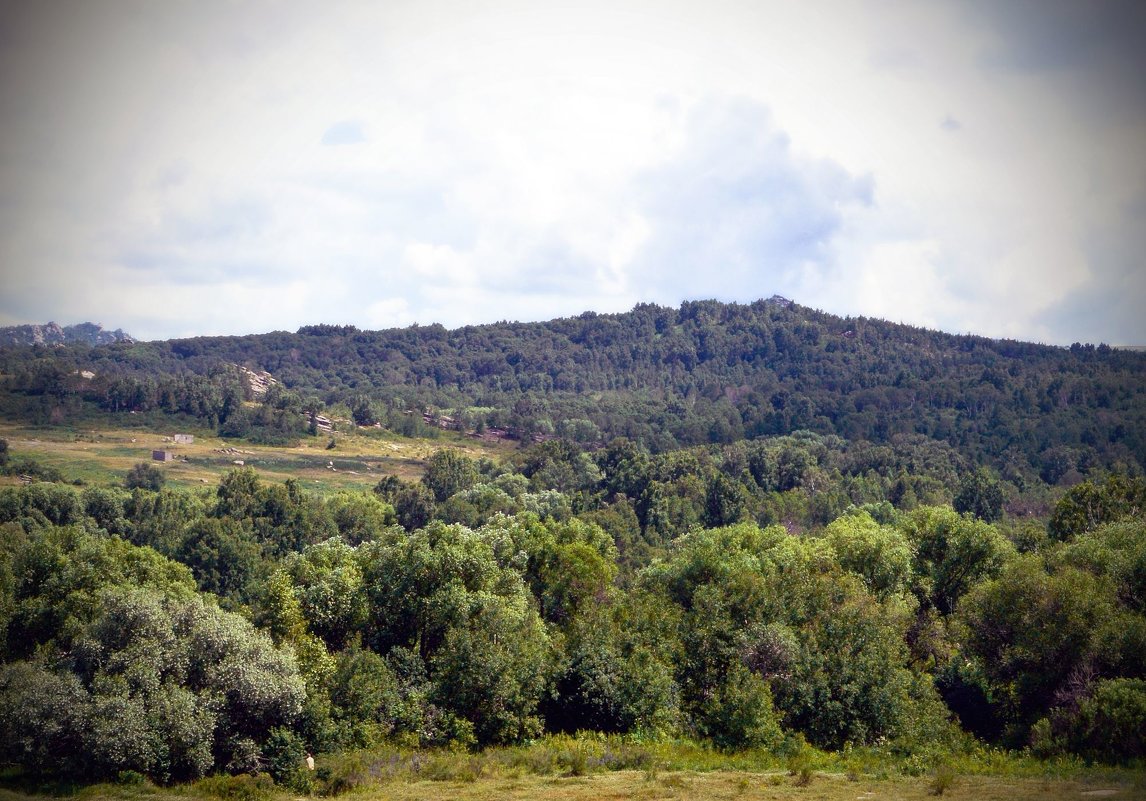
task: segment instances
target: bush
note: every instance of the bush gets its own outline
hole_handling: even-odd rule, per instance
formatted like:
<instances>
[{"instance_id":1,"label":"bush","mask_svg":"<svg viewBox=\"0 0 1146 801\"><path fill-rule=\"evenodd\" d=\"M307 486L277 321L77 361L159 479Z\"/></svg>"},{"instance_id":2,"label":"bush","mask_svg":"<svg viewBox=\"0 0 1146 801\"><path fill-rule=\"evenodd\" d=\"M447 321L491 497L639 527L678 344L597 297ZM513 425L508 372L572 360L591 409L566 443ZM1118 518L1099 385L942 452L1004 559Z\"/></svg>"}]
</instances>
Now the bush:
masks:
<instances>
[{"instance_id":1,"label":"bush","mask_svg":"<svg viewBox=\"0 0 1146 801\"><path fill-rule=\"evenodd\" d=\"M1088 725L1089 742L1096 753L1108 759L1112 757L1130 760L1146 757L1146 680L1136 679L1114 679L1099 683L1092 697L1083 703L1080 715Z\"/></svg>"},{"instance_id":2,"label":"bush","mask_svg":"<svg viewBox=\"0 0 1146 801\"><path fill-rule=\"evenodd\" d=\"M697 724L718 749L733 750L743 748L772 748L780 741L781 733L768 683L736 662L732 664L725 683L714 688L697 711Z\"/></svg>"},{"instance_id":3,"label":"bush","mask_svg":"<svg viewBox=\"0 0 1146 801\"><path fill-rule=\"evenodd\" d=\"M305 762L307 751L302 739L286 728L279 727L271 730L263 748L264 763L267 771L276 783L289 786L293 789L300 771L307 772Z\"/></svg>"},{"instance_id":4,"label":"bush","mask_svg":"<svg viewBox=\"0 0 1146 801\"><path fill-rule=\"evenodd\" d=\"M139 786L143 785L147 782L147 778L140 772L133 770L121 770L116 777L116 784L123 786Z\"/></svg>"},{"instance_id":5,"label":"bush","mask_svg":"<svg viewBox=\"0 0 1146 801\"><path fill-rule=\"evenodd\" d=\"M154 491L159 491L165 483L165 477L162 471L150 464L143 462L139 462L128 473L123 484L129 490L138 488Z\"/></svg>"},{"instance_id":6,"label":"bush","mask_svg":"<svg viewBox=\"0 0 1146 801\"><path fill-rule=\"evenodd\" d=\"M785 743L785 749L789 751L789 755L786 761L786 767L789 775L793 777L794 786L803 787L808 786L814 777L813 762L814 754L813 750L806 742L802 734L798 734L795 738Z\"/></svg>"},{"instance_id":7,"label":"bush","mask_svg":"<svg viewBox=\"0 0 1146 801\"><path fill-rule=\"evenodd\" d=\"M943 795L954 786L956 775L954 768L945 762L936 767L935 774L930 784L929 791L931 795L939 796Z\"/></svg>"}]
</instances>

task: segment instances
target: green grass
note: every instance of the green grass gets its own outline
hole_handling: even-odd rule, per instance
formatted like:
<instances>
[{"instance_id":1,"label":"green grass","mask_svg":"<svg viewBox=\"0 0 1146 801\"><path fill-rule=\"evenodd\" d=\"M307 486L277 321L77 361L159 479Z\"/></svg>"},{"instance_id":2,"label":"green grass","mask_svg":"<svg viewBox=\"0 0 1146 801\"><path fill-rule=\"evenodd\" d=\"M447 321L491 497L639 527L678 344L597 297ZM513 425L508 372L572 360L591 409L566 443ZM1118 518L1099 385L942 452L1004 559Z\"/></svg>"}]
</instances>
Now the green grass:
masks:
<instances>
[{"instance_id":1,"label":"green grass","mask_svg":"<svg viewBox=\"0 0 1146 801\"><path fill-rule=\"evenodd\" d=\"M59 470L67 480L97 485L119 484L134 464L148 461L163 470L169 486L189 488L213 485L240 460L257 471L268 482L296 478L308 488L323 494L343 489L372 488L383 475L394 474L406 480L416 480L422 475L426 459L440 448L455 447L474 457L487 456L497 458L513 450L513 443L488 443L447 431L432 439L409 439L378 430L338 432L336 448L327 450L329 435L301 437L297 445L286 447L265 446L219 437L211 430L185 426L174 420L158 427L136 427L128 415L84 420L83 424L48 426L0 420L0 438L7 439L13 459L26 457ZM151 462L151 451L170 449L179 459L168 463ZM195 434L193 445L177 445L166 439L176 432ZM18 482L18 476L0 478L8 483Z\"/></svg>"},{"instance_id":2,"label":"green grass","mask_svg":"<svg viewBox=\"0 0 1146 801\"><path fill-rule=\"evenodd\" d=\"M587 735L549 737L528 746L489 749L479 753L384 748L318 756L316 773L310 775L310 795L371 801L421 799L803 799L807 801L932 800L941 786L943 799L997 801L1077 798L1146 799L1146 782L1141 771L1111 768L1095 769L1076 762L1047 763L1019 755L974 749L963 755L949 755L924 771L910 760L874 750L866 753L866 769L855 770L856 753L829 754L811 749L800 750L800 770L792 774L783 755L758 750L726 754L688 741L644 742L630 738ZM137 781L92 785L84 788L48 787L40 791L90 801L109 799L233 799L237 801L270 801L307 795L275 786L265 777L214 777L166 789ZM8 777L0 780L0 801L46 797Z\"/></svg>"}]
</instances>

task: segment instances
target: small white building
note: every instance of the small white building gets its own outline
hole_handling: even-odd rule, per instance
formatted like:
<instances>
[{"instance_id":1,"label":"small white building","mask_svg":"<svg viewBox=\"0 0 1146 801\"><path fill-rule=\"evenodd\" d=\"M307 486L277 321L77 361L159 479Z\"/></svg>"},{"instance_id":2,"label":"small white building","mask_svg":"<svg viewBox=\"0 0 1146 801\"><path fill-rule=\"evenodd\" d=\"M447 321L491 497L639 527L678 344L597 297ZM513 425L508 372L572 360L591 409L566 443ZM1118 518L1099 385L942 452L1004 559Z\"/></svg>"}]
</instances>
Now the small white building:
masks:
<instances>
[{"instance_id":1,"label":"small white building","mask_svg":"<svg viewBox=\"0 0 1146 801\"><path fill-rule=\"evenodd\" d=\"M181 434L177 433L173 437L175 444L189 445L194 443L194 436L189 434Z\"/></svg>"}]
</instances>

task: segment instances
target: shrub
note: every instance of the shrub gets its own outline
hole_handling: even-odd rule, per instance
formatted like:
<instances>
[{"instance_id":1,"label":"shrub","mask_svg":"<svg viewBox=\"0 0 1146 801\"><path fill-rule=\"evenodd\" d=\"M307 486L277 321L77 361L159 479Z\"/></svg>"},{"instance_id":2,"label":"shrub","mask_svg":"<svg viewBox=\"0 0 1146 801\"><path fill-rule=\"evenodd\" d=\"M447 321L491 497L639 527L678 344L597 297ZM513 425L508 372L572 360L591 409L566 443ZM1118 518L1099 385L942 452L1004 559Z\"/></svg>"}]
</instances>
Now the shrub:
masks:
<instances>
[{"instance_id":1,"label":"shrub","mask_svg":"<svg viewBox=\"0 0 1146 801\"><path fill-rule=\"evenodd\" d=\"M152 465L144 462L139 462L127 474L124 484L126 488L130 490L138 488L154 491L159 491L165 483L165 477L162 471Z\"/></svg>"},{"instance_id":2,"label":"shrub","mask_svg":"<svg viewBox=\"0 0 1146 801\"><path fill-rule=\"evenodd\" d=\"M1090 742L1096 753L1107 758L1114 757L1128 760L1146 758L1146 680L1136 679L1114 679L1099 683L1092 697L1083 704L1082 714L1089 725Z\"/></svg>"},{"instance_id":3,"label":"shrub","mask_svg":"<svg viewBox=\"0 0 1146 801\"><path fill-rule=\"evenodd\" d=\"M122 770L117 775L116 780L116 784L123 786L140 786L146 783L147 779L142 773L134 770Z\"/></svg>"},{"instance_id":4,"label":"shrub","mask_svg":"<svg viewBox=\"0 0 1146 801\"><path fill-rule=\"evenodd\" d=\"M302 739L286 728L280 727L271 730L262 750L266 770L276 783L296 789L300 781L299 773L307 774L305 763L307 751Z\"/></svg>"},{"instance_id":5,"label":"shrub","mask_svg":"<svg viewBox=\"0 0 1146 801\"><path fill-rule=\"evenodd\" d=\"M813 764L813 751L804 740L803 735L798 735L789 745L790 753L786 765L789 775L793 777L794 786L803 787L808 786L814 777Z\"/></svg>"},{"instance_id":6,"label":"shrub","mask_svg":"<svg viewBox=\"0 0 1146 801\"><path fill-rule=\"evenodd\" d=\"M929 792L931 795L940 796L944 794L953 787L956 776L954 768L945 762L936 767L935 773L929 787Z\"/></svg>"}]
</instances>

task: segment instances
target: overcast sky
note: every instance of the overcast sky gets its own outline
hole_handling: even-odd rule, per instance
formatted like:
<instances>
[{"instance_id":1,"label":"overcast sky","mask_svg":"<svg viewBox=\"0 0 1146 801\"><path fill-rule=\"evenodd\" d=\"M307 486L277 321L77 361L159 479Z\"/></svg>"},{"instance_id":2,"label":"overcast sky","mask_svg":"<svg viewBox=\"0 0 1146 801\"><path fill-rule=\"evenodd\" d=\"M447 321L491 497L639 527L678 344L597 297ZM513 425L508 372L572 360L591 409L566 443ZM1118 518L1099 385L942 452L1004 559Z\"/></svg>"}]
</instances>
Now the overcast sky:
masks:
<instances>
[{"instance_id":1,"label":"overcast sky","mask_svg":"<svg viewBox=\"0 0 1146 801\"><path fill-rule=\"evenodd\" d=\"M94 321L145 339L294 329L309 322L351 323L363 328L532 320L707 298L746 302L777 293L834 313L886 318L945 330L1057 343L1146 344L1146 3L1025 0L970 2L770 2L587 0L580 2L275 2L28 0L0 5L0 324Z\"/></svg>"}]
</instances>

